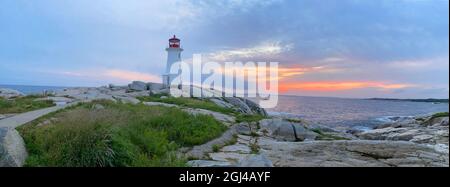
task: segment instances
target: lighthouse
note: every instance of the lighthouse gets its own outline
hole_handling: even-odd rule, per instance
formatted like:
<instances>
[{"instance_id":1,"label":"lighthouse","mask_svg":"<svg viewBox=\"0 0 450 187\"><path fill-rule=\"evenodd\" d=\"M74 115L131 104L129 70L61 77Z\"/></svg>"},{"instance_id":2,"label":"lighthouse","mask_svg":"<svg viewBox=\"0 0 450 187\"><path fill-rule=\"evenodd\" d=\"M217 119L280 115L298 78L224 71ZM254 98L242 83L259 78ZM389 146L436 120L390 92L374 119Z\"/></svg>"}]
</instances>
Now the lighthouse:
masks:
<instances>
[{"instance_id":1,"label":"lighthouse","mask_svg":"<svg viewBox=\"0 0 450 187\"><path fill-rule=\"evenodd\" d=\"M183 50L181 47L180 43L180 39L179 39L174 35L173 37L169 39L169 45L166 49L166 50L168 54L167 58L166 67L164 74L162 75L163 81L162 81L164 86L169 88L172 81L176 76L177 78L177 74L170 74L170 69L173 64L177 62L181 62L181 53Z\"/></svg>"}]
</instances>

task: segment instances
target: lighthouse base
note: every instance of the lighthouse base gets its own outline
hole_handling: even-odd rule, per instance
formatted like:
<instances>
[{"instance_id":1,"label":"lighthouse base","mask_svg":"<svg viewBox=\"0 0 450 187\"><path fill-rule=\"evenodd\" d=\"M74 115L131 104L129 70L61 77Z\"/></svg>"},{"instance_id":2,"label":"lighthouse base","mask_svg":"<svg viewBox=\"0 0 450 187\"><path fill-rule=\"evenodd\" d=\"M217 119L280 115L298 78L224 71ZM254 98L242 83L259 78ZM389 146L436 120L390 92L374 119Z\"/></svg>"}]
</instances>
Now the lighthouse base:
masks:
<instances>
[{"instance_id":1,"label":"lighthouse base","mask_svg":"<svg viewBox=\"0 0 450 187\"><path fill-rule=\"evenodd\" d=\"M164 88L169 88L171 87L171 83L176 79L178 75L176 74L164 74L166 75L162 75L162 83ZM177 85L178 87L178 84Z\"/></svg>"},{"instance_id":2,"label":"lighthouse base","mask_svg":"<svg viewBox=\"0 0 450 187\"><path fill-rule=\"evenodd\" d=\"M170 79L169 75L162 75L162 83L164 88L168 88L170 85Z\"/></svg>"}]
</instances>

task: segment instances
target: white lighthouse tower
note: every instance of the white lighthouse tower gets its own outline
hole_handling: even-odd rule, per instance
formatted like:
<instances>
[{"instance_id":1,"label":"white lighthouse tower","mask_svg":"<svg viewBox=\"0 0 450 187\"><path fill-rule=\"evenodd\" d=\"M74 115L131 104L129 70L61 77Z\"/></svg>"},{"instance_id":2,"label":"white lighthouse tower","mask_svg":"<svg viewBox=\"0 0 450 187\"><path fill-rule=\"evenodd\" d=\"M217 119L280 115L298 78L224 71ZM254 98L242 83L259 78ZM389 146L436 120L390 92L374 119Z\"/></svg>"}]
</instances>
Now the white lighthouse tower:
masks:
<instances>
[{"instance_id":1,"label":"white lighthouse tower","mask_svg":"<svg viewBox=\"0 0 450 187\"><path fill-rule=\"evenodd\" d=\"M167 61L166 65L166 69L163 75L162 74L163 81L162 81L164 86L169 88L172 81L177 75L178 74L170 74L170 69L173 64L177 62L181 62L181 53L183 50L180 45L180 39L176 38L175 34L172 39L171 37L169 40L169 47L165 49L168 53Z\"/></svg>"}]
</instances>

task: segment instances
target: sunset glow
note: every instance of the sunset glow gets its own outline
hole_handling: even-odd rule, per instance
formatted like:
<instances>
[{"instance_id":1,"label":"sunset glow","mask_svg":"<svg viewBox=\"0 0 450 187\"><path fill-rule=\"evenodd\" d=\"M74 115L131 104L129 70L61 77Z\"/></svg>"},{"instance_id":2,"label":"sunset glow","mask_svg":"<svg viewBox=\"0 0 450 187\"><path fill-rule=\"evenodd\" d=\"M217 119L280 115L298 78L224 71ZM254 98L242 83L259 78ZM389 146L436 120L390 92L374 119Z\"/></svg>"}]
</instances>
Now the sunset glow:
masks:
<instances>
[{"instance_id":1,"label":"sunset glow","mask_svg":"<svg viewBox=\"0 0 450 187\"><path fill-rule=\"evenodd\" d=\"M391 89L398 89L411 87L414 85L402 84L391 84L379 82L365 82L351 81L347 82L345 81L339 82L301 82L285 83L281 83L279 87L280 91L282 92L295 90L296 91L300 91L304 90L309 91L324 91L322 92L332 91L349 90L365 88Z\"/></svg>"}]
</instances>

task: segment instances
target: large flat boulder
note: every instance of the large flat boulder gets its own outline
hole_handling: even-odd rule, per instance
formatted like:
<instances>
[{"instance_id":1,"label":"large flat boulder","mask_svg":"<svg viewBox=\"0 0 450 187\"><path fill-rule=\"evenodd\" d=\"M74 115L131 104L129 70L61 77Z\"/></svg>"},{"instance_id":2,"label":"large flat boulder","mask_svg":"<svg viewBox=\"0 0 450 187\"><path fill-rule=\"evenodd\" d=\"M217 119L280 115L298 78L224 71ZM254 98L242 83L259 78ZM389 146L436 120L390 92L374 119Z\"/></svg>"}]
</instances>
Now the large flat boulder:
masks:
<instances>
[{"instance_id":1,"label":"large flat boulder","mask_svg":"<svg viewBox=\"0 0 450 187\"><path fill-rule=\"evenodd\" d=\"M0 97L8 99L11 98L16 97L23 96L26 95L16 90L5 88L0 88Z\"/></svg>"},{"instance_id":2,"label":"large flat boulder","mask_svg":"<svg viewBox=\"0 0 450 187\"><path fill-rule=\"evenodd\" d=\"M245 158L240 161L237 165L239 167L273 167L273 165L272 161L268 159L265 155L259 154L257 155L253 155Z\"/></svg>"},{"instance_id":3,"label":"large flat boulder","mask_svg":"<svg viewBox=\"0 0 450 187\"><path fill-rule=\"evenodd\" d=\"M16 130L12 128L0 128L0 167L22 167L28 155L26 151L25 145L23 140L22 138Z\"/></svg>"},{"instance_id":4,"label":"large flat boulder","mask_svg":"<svg viewBox=\"0 0 450 187\"><path fill-rule=\"evenodd\" d=\"M448 151L446 152L436 148L437 147L423 145L410 142L400 141L381 141L359 140L325 141L295 142L280 142L269 139L261 138L259 144L261 150L274 165L278 167L412 167L416 166L421 167L449 167L449 162Z\"/></svg>"},{"instance_id":5,"label":"large flat boulder","mask_svg":"<svg viewBox=\"0 0 450 187\"><path fill-rule=\"evenodd\" d=\"M152 83L151 82L147 83L147 85L148 89L153 91L154 90L160 90L164 89L164 85L160 83Z\"/></svg>"},{"instance_id":6,"label":"large flat boulder","mask_svg":"<svg viewBox=\"0 0 450 187\"><path fill-rule=\"evenodd\" d=\"M242 99L250 109L250 110L256 114L259 114L263 116L267 116L268 114L265 109L261 108L258 104L248 99Z\"/></svg>"},{"instance_id":7,"label":"large flat boulder","mask_svg":"<svg viewBox=\"0 0 450 187\"><path fill-rule=\"evenodd\" d=\"M299 123L291 122L283 119L277 118L271 119L264 119L259 122L260 130L261 133L266 136L271 137L280 141L298 141L313 140L317 137L316 133L309 130L303 124Z\"/></svg>"},{"instance_id":8,"label":"large flat boulder","mask_svg":"<svg viewBox=\"0 0 450 187\"><path fill-rule=\"evenodd\" d=\"M221 107L226 108L232 108L235 106L229 103L224 101L224 100L217 98L211 98L210 101Z\"/></svg>"},{"instance_id":9,"label":"large flat boulder","mask_svg":"<svg viewBox=\"0 0 450 187\"><path fill-rule=\"evenodd\" d=\"M369 131L358 133L357 136L362 139L371 140L380 140L403 141L409 141L417 143L426 144L444 144L448 146L449 134L448 117L442 117L438 118L434 118L428 119L424 122L420 123L419 121L415 120L402 120L395 123L382 125L377 127L377 128Z\"/></svg>"},{"instance_id":10,"label":"large flat boulder","mask_svg":"<svg viewBox=\"0 0 450 187\"><path fill-rule=\"evenodd\" d=\"M136 104L140 103L141 101L133 97L116 96L114 96L112 97L115 99L123 103Z\"/></svg>"},{"instance_id":11,"label":"large flat boulder","mask_svg":"<svg viewBox=\"0 0 450 187\"><path fill-rule=\"evenodd\" d=\"M132 83L128 85L128 86L130 90L141 91L149 90L148 87L147 83L140 81L133 81Z\"/></svg>"},{"instance_id":12,"label":"large flat boulder","mask_svg":"<svg viewBox=\"0 0 450 187\"><path fill-rule=\"evenodd\" d=\"M111 91L107 88L101 87L100 88L86 87L75 87L73 88L66 88L62 90L56 91L55 94L56 97L66 97L71 98L75 100L85 101L100 100L107 100L116 101L113 97L113 95L109 93Z\"/></svg>"},{"instance_id":13,"label":"large flat boulder","mask_svg":"<svg viewBox=\"0 0 450 187\"><path fill-rule=\"evenodd\" d=\"M223 98L223 100L232 105L240 112L246 114L255 114L247 104L241 99L237 97L227 97Z\"/></svg>"}]
</instances>

